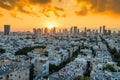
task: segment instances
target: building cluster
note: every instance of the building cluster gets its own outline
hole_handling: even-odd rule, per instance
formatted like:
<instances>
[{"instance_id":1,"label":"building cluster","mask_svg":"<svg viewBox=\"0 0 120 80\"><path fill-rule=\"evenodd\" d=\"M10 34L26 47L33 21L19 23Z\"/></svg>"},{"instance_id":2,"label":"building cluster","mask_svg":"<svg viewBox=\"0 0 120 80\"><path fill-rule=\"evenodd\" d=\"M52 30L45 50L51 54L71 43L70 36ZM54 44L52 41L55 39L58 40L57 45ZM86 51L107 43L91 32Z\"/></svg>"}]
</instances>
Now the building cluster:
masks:
<instances>
[{"instance_id":1,"label":"building cluster","mask_svg":"<svg viewBox=\"0 0 120 80\"><path fill-rule=\"evenodd\" d=\"M5 56L4 55L4 59L0 59L0 80L28 80L31 78L29 76L30 72L29 67L30 69L30 60L29 59L23 60L25 59L21 60L20 57L15 57L17 58L11 59L10 60Z\"/></svg>"},{"instance_id":2,"label":"building cluster","mask_svg":"<svg viewBox=\"0 0 120 80\"><path fill-rule=\"evenodd\" d=\"M59 72L60 79L61 78L65 80L72 80L77 76L83 76L84 73L86 69L87 61L88 60L86 60L80 56L79 56L72 62L71 62L64 67L66 68L61 69Z\"/></svg>"},{"instance_id":3,"label":"building cluster","mask_svg":"<svg viewBox=\"0 0 120 80\"><path fill-rule=\"evenodd\" d=\"M85 30L80 32L80 30L76 27L78 26L74 26L69 30L65 29L57 31L55 27L51 30L51 34L48 32L50 32L47 28L43 29L35 29L34 28L33 33L29 32L19 33L21 32L10 32L10 25L4 25L4 34L0 34L0 80L30 80L31 76L34 80L74 80L74 78L79 78L87 76L85 75L89 76L90 80L120 80L120 71L119 62L115 62L117 61L113 59L113 54L111 50L116 50L116 53L120 53L120 33L113 32L113 33L109 30L108 30L104 27L106 26L100 27L100 30L93 30L85 28Z\"/></svg>"}]
</instances>

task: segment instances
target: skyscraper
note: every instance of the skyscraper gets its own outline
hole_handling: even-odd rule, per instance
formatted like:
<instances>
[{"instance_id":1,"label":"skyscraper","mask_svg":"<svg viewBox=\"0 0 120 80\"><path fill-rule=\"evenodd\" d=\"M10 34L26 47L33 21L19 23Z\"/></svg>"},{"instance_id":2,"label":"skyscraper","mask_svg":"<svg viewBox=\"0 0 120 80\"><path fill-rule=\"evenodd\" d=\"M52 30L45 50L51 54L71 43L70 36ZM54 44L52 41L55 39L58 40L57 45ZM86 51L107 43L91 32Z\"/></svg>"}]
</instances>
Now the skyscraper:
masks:
<instances>
[{"instance_id":1,"label":"skyscraper","mask_svg":"<svg viewBox=\"0 0 120 80\"><path fill-rule=\"evenodd\" d=\"M39 28L35 29L37 28L33 28L33 31L34 35L32 35L36 38L38 38L42 35L40 34L44 34L42 32L43 29Z\"/></svg>"},{"instance_id":2,"label":"skyscraper","mask_svg":"<svg viewBox=\"0 0 120 80\"><path fill-rule=\"evenodd\" d=\"M54 27L52 33L55 34L56 32L56 27Z\"/></svg>"},{"instance_id":3,"label":"skyscraper","mask_svg":"<svg viewBox=\"0 0 120 80\"><path fill-rule=\"evenodd\" d=\"M78 34L78 30L77 26L75 26L73 27L74 31L73 30L74 35Z\"/></svg>"},{"instance_id":4,"label":"skyscraper","mask_svg":"<svg viewBox=\"0 0 120 80\"><path fill-rule=\"evenodd\" d=\"M107 33L106 32L106 29L104 28L106 28L104 24L103 26L103 34Z\"/></svg>"},{"instance_id":5,"label":"skyscraper","mask_svg":"<svg viewBox=\"0 0 120 80\"><path fill-rule=\"evenodd\" d=\"M102 33L102 27L100 26L99 34L100 33Z\"/></svg>"},{"instance_id":6,"label":"skyscraper","mask_svg":"<svg viewBox=\"0 0 120 80\"><path fill-rule=\"evenodd\" d=\"M4 25L4 35L9 35L10 33L10 25Z\"/></svg>"},{"instance_id":7,"label":"skyscraper","mask_svg":"<svg viewBox=\"0 0 120 80\"><path fill-rule=\"evenodd\" d=\"M48 29L47 26L44 30L44 34L48 34Z\"/></svg>"},{"instance_id":8,"label":"skyscraper","mask_svg":"<svg viewBox=\"0 0 120 80\"><path fill-rule=\"evenodd\" d=\"M86 33L87 29L85 26L84 32Z\"/></svg>"}]
</instances>

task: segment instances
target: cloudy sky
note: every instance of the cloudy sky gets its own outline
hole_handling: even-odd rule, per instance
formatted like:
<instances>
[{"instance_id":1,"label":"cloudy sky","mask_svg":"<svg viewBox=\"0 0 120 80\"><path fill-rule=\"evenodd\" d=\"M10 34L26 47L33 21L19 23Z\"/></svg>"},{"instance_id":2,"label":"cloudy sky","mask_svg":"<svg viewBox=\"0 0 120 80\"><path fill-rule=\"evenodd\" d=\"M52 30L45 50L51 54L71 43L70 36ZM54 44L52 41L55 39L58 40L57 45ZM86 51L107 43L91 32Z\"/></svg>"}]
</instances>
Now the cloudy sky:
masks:
<instances>
[{"instance_id":1,"label":"cloudy sky","mask_svg":"<svg viewBox=\"0 0 120 80\"><path fill-rule=\"evenodd\" d=\"M86 26L86 27L91 28L98 29L100 25L105 25L110 29L116 30L120 29L120 0L0 0L0 30L3 30L3 25L6 24L10 24L12 29L12 31L26 31L31 30L32 32L32 28L37 28L54 27L54 26L58 28L70 28L70 27L75 25L82 29Z\"/></svg>"}]
</instances>

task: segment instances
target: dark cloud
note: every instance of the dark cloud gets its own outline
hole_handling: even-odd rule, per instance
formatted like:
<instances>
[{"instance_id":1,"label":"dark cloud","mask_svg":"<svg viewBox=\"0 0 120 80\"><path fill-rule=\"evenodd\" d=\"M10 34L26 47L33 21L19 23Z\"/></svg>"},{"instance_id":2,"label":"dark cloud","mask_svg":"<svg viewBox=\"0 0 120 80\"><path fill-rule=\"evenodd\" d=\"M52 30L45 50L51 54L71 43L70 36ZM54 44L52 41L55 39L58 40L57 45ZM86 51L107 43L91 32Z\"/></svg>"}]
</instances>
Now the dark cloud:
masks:
<instances>
[{"instance_id":1,"label":"dark cloud","mask_svg":"<svg viewBox=\"0 0 120 80\"><path fill-rule=\"evenodd\" d=\"M24 13L31 15L37 16L37 17L41 15L39 14L43 14L47 17L50 17L52 15L48 12L52 11L54 15L58 17L62 17L66 15L62 14L60 14L59 11L62 12L64 12L64 9L59 7L55 7L53 3L52 5L52 0L0 0L0 7L2 8L10 11L14 11L14 8L15 10L16 8L15 12L16 11ZM28 10L29 9L24 8L27 6L31 6L32 4L32 6L36 5L40 7L38 10L38 14L36 11L36 14L33 10L32 12L32 8ZM14 13L12 12L11 17L12 15L15 19L16 17L15 13L17 12ZM60 2L59 0L58 2Z\"/></svg>"},{"instance_id":2,"label":"dark cloud","mask_svg":"<svg viewBox=\"0 0 120 80\"><path fill-rule=\"evenodd\" d=\"M62 2L62 0L57 0L60 2Z\"/></svg>"},{"instance_id":3,"label":"dark cloud","mask_svg":"<svg viewBox=\"0 0 120 80\"><path fill-rule=\"evenodd\" d=\"M48 17L50 17L49 11L53 11L54 15L58 17L62 17L64 16L65 18L66 14L65 13L66 11L67 10L61 7L56 7L54 3L51 2L54 0L0 0L0 8L1 8L11 11L15 9L17 9L16 11L32 15L32 14L38 16L42 13L43 14ZM75 14L84 16L90 13L100 13L109 12L109 11L113 13L114 14L119 14L120 16L120 0L72 0L77 2L77 8L80 10L75 11ZM31 6L32 4L33 6L36 5L40 7L38 11L39 13L35 13L35 12L31 10L33 9L29 10L24 8L27 6ZM58 4L59 3L63 1L65 0L57 0ZM79 6L79 4L83 4L81 3L85 3L84 6ZM89 4L89 9L88 7ZM39 11L41 11L40 13ZM68 2L69 4L69 1Z\"/></svg>"},{"instance_id":4,"label":"dark cloud","mask_svg":"<svg viewBox=\"0 0 120 80\"><path fill-rule=\"evenodd\" d=\"M116 13L119 13L120 15L120 0L109 0L108 3L108 9Z\"/></svg>"},{"instance_id":5,"label":"dark cloud","mask_svg":"<svg viewBox=\"0 0 120 80\"><path fill-rule=\"evenodd\" d=\"M55 9L60 11L64 11L64 9L63 8L55 7L54 6Z\"/></svg>"},{"instance_id":6,"label":"dark cloud","mask_svg":"<svg viewBox=\"0 0 120 80\"><path fill-rule=\"evenodd\" d=\"M75 11L75 12L79 17L79 15L83 16L87 15L88 12L86 11L88 11L86 7L82 7L80 11Z\"/></svg>"},{"instance_id":7,"label":"dark cloud","mask_svg":"<svg viewBox=\"0 0 120 80\"><path fill-rule=\"evenodd\" d=\"M17 8L18 11L25 13L30 13L26 10L24 10L24 5L23 4L19 4L19 1L22 1L20 0L0 0L0 7L7 10L14 10L14 8Z\"/></svg>"},{"instance_id":8,"label":"dark cloud","mask_svg":"<svg viewBox=\"0 0 120 80\"><path fill-rule=\"evenodd\" d=\"M5 9L9 10L13 9L16 5L16 0L0 0L0 7Z\"/></svg>"},{"instance_id":9,"label":"dark cloud","mask_svg":"<svg viewBox=\"0 0 120 80\"><path fill-rule=\"evenodd\" d=\"M4 15L0 13L0 16L2 16Z\"/></svg>"},{"instance_id":10,"label":"dark cloud","mask_svg":"<svg viewBox=\"0 0 120 80\"><path fill-rule=\"evenodd\" d=\"M29 0L29 2L34 3L42 4L46 4L52 2L52 0Z\"/></svg>"},{"instance_id":11,"label":"dark cloud","mask_svg":"<svg viewBox=\"0 0 120 80\"><path fill-rule=\"evenodd\" d=\"M85 15L87 11L89 14L89 12L96 13L103 13L107 11L110 11L114 14L120 14L120 4L119 6L120 0L76 0L77 4L81 4L83 2L90 5L91 5L89 10L88 8L86 12L87 5L86 4L86 8L83 8L86 10L82 10L82 14L83 13L85 12ZM80 16L81 13L81 11L78 13ZM80 14L79 14L79 13L80 13Z\"/></svg>"}]
</instances>

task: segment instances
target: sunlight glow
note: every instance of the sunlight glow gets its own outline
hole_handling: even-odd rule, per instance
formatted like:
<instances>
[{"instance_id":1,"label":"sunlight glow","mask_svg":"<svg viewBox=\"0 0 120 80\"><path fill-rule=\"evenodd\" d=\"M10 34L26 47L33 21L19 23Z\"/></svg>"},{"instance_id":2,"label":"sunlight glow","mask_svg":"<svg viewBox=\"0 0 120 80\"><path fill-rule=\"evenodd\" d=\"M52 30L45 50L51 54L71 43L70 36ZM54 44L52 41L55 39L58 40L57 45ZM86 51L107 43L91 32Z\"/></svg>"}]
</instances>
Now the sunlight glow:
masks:
<instances>
[{"instance_id":1,"label":"sunlight glow","mask_svg":"<svg viewBox=\"0 0 120 80\"><path fill-rule=\"evenodd\" d=\"M47 28L51 29L55 27L58 27L58 24L55 22L47 22L46 25Z\"/></svg>"}]
</instances>

